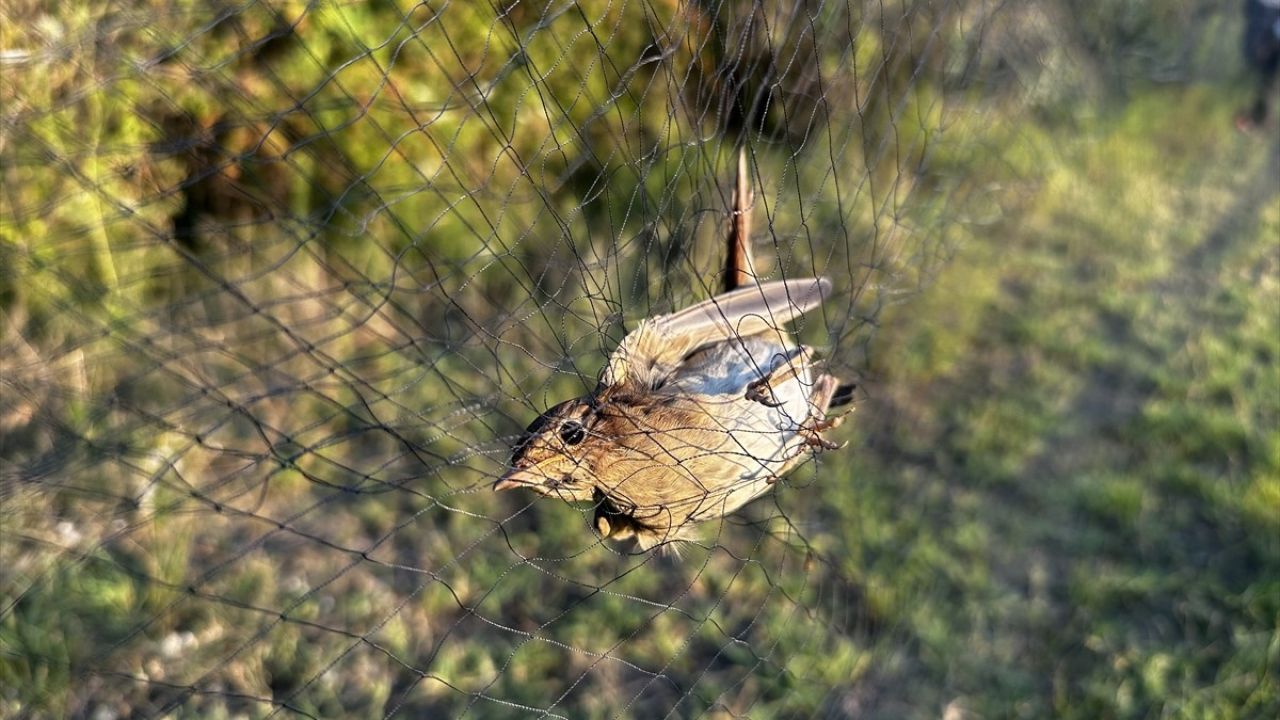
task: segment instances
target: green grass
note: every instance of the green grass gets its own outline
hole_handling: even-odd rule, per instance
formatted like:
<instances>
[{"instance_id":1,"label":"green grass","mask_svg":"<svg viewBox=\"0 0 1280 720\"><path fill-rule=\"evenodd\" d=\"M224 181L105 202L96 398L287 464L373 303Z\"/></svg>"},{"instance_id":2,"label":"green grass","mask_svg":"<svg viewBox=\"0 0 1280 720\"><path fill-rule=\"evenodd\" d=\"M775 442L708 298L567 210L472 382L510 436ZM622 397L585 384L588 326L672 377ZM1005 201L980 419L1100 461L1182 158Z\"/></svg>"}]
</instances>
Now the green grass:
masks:
<instances>
[{"instance_id":1,"label":"green grass","mask_svg":"<svg viewBox=\"0 0 1280 720\"><path fill-rule=\"evenodd\" d=\"M874 503L875 524L913 523L909 541L887 534L884 586L927 586L905 594L921 605L900 618L917 635L920 675L886 680L916 683L935 709L954 699L977 716L1152 717L1267 717L1280 708L1280 595L1280 508L1275 501L1280 419L1280 244L1280 197L1275 186L1277 146L1229 133L1231 94L1212 87L1149 91L1083 133L1021 128L1011 153L1027 147L1041 163L1037 190L992 231L992 242L964 249L924 300L899 309L885 324L889 338L879 359L885 391L861 418L872 431L858 480L886 496ZM891 517L895 510L924 522Z\"/></svg>"}]
</instances>

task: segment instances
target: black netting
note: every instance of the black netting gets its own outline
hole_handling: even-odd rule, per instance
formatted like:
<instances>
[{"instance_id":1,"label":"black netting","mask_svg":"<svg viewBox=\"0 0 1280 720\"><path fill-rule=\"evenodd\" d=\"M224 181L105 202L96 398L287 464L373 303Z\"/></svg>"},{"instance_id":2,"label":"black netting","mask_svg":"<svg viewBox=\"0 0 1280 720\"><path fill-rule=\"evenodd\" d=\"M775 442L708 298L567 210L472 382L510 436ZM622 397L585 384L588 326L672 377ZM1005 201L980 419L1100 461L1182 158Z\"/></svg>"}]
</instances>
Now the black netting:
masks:
<instances>
[{"instance_id":1,"label":"black netting","mask_svg":"<svg viewBox=\"0 0 1280 720\"><path fill-rule=\"evenodd\" d=\"M18 2L4 9L0 126L3 343L3 595L5 712L56 717L513 717L855 716L911 664L916 640L883 610L911 600L867 580L864 564L892 544L851 531L871 515L926 510L880 506L858 486L859 429L840 429L850 448L820 455L745 510L706 524L677 557L598 538L589 508L492 489L525 425L551 405L590 390L608 353L641 318L685 307L719 292L738 154L745 153L754 195L752 244L761 278L831 277L833 296L797 325L826 371L859 385L858 404L876 397L874 342L885 310L917 295L955 251L1002 213L988 195L1008 167L973 173L998 140L980 132L994 109L1047 103L1032 68L1081 66L1074 54L1041 56L1058 16L1049 9L982 2L350 2L144 2L63 6ZM1183 46L1151 49L1176 70Z\"/></svg>"}]
</instances>

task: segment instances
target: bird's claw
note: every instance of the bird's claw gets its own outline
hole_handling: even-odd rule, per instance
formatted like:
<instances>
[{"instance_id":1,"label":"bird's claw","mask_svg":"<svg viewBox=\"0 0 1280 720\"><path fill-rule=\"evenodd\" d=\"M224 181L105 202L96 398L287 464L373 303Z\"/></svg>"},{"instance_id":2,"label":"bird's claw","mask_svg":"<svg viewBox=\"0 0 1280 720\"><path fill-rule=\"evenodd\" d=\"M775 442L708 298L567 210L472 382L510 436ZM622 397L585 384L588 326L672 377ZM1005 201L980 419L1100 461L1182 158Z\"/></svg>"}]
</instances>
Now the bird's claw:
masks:
<instances>
[{"instance_id":1,"label":"bird's claw","mask_svg":"<svg viewBox=\"0 0 1280 720\"><path fill-rule=\"evenodd\" d=\"M752 382L749 384L745 393L745 399L756 402L771 408L775 408L781 406L783 402L777 399L773 392L769 382L770 378L766 377Z\"/></svg>"},{"instance_id":2,"label":"bird's claw","mask_svg":"<svg viewBox=\"0 0 1280 720\"><path fill-rule=\"evenodd\" d=\"M847 442L838 443L828 440L817 435L805 435L804 440L806 447L814 448L820 451L840 449L847 445Z\"/></svg>"},{"instance_id":3,"label":"bird's claw","mask_svg":"<svg viewBox=\"0 0 1280 720\"><path fill-rule=\"evenodd\" d=\"M814 448L820 451L840 449L847 445L847 441L842 443L837 443L826 439L821 436L823 432L837 428L842 424L846 413L829 418L815 418L800 429L800 434L807 447Z\"/></svg>"}]
</instances>

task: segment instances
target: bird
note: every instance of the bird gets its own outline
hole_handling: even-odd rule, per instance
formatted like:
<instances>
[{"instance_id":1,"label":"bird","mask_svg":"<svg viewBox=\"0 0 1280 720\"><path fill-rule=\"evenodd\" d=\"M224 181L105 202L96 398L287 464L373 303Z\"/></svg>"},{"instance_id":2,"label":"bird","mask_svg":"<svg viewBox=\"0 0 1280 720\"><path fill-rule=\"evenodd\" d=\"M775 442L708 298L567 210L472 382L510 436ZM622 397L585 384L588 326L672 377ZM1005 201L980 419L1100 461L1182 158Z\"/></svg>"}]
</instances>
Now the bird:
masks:
<instances>
[{"instance_id":1,"label":"bird","mask_svg":"<svg viewBox=\"0 0 1280 720\"><path fill-rule=\"evenodd\" d=\"M674 313L645 319L610 353L595 391L557 404L533 420L514 447L507 471L494 483L494 490L527 489L545 496L595 505L593 526L600 537L620 541L634 538L642 552L697 539L697 524L728 515L770 490L774 483L818 451L839 448L823 434L839 425L845 414L827 418L834 401L847 402L852 387L816 369L813 348L797 344L785 326L821 304L832 288L827 278L757 282L711 298Z\"/></svg>"}]
</instances>

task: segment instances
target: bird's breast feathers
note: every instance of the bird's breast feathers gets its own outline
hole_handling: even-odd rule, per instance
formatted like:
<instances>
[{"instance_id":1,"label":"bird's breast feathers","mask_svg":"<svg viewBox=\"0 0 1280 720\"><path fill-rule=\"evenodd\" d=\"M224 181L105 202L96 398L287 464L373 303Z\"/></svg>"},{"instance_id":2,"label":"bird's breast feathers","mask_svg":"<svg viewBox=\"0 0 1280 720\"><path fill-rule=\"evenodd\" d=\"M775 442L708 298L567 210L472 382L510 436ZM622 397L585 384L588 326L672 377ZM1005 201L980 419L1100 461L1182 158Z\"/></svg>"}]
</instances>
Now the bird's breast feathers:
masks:
<instances>
[{"instance_id":1,"label":"bird's breast feathers","mask_svg":"<svg viewBox=\"0 0 1280 720\"><path fill-rule=\"evenodd\" d=\"M608 453L607 466L596 469L601 488L618 506L634 508L636 519L667 512L686 517L725 514L768 490L768 481L782 466L800 441L796 433L809 414L810 370L802 366L771 389L778 404L775 408L745 397L748 386L796 357L792 348L757 337L717 343L694 354L675 368L660 390L644 398L611 403L601 430L612 439L615 451Z\"/></svg>"}]
</instances>

